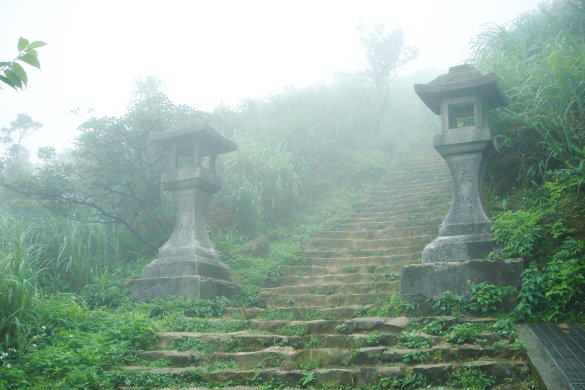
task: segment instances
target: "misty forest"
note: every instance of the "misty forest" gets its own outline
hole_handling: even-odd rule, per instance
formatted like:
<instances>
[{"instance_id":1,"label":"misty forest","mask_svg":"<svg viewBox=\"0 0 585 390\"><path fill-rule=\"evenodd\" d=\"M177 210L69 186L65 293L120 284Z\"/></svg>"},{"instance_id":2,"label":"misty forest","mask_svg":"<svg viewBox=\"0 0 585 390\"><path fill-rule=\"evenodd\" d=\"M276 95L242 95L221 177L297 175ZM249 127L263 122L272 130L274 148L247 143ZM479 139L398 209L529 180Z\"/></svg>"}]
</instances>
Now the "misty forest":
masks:
<instances>
[{"instance_id":1,"label":"misty forest","mask_svg":"<svg viewBox=\"0 0 585 390\"><path fill-rule=\"evenodd\" d=\"M544 389L518 332L523 325L534 323L585 324L585 2L578 0L558 0L540 7L503 26L492 25L473 38L467 66L450 69L482 76L494 74L503 103L482 106L483 117L462 115L445 130L445 115L458 115L460 104L436 113L424 96L439 97L430 82L446 72L401 72L406 64L417 61L418 49L408 45L401 29L381 24L356 28L366 61L363 71L337 74L332 80L304 87L286 88L268 97L243 100L237 108L222 104L209 112L174 102L162 91L163 80L155 75L138 77L124 115L85 118L70 149L39 148L35 159L25 145L27 137L44 126L25 112L7 120L0 132L0 389L159 389L202 388L274 389L295 388L336 389ZM468 228L449 224L459 210L464 220L474 206L464 193L476 177L488 220L463 233L490 247L479 255L445 258L439 248L454 235L445 231ZM45 42L20 39L0 63L0 94L14 88L24 95L29 73L39 72ZM456 272L474 272L477 262L515 268L488 271L484 278L460 277L460 292L453 286L414 300L406 291L452 285L439 263L448 261ZM465 155L456 148L433 148L433 139L458 140L465 131L484 134L478 121L489 121L490 138L477 143L492 148ZM472 154L481 162L476 171L460 161ZM194 243L172 244L193 233ZM457 131L458 136L439 136L443 131Z\"/></svg>"}]
</instances>

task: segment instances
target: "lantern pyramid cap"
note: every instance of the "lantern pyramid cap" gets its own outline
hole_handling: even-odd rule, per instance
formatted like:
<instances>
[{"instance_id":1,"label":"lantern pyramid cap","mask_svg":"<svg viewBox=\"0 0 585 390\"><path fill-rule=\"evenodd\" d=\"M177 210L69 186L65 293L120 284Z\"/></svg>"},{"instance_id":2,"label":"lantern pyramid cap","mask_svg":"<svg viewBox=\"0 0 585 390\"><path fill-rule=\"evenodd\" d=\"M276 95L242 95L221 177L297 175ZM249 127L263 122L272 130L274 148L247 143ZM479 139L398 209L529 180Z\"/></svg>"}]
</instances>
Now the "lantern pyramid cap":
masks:
<instances>
[{"instance_id":1,"label":"lantern pyramid cap","mask_svg":"<svg viewBox=\"0 0 585 390\"><path fill-rule=\"evenodd\" d=\"M179 122L176 124L161 132L151 132L149 135L150 140L157 143L168 146L174 144L183 145L187 143L193 143L200 142L204 149L211 154L220 154L230 152L237 149L236 143L222 136L206 122L200 119L193 119Z\"/></svg>"},{"instance_id":2,"label":"lantern pyramid cap","mask_svg":"<svg viewBox=\"0 0 585 390\"><path fill-rule=\"evenodd\" d=\"M416 93L427 106L436 114L441 115L441 102L446 99L467 96L479 96L485 103L488 109L506 106L509 103L500 88L497 76L494 74L489 74L485 75L470 65L465 64L449 68L449 73L439 76L432 81L426 84L415 84L414 87Z\"/></svg>"}]
</instances>

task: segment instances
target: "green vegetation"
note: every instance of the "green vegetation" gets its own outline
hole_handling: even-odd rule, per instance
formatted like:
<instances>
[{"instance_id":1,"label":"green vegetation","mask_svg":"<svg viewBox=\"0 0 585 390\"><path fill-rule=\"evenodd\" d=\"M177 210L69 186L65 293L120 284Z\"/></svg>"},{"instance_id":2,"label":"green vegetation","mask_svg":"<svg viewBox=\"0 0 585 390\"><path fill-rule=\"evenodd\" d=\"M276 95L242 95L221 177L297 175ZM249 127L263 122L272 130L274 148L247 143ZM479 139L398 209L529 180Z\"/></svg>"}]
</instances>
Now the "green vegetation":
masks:
<instances>
[{"instance_id":1,"label":"green vegetation","mask_svg":"<svg viewBox=\"0 0 585 390\"><path fill-rule=\"evenodd\" d=\"M584 190L585 172L585 83L585 38L583 31L585 24L585 10L582 2L557 0L540 8L505 27L495 26L477 37L472 61L484 72L493 72L500 76L504 92L510 99L510 106L495 111L491 117L491 128L496 134L501 154L489 167L490 204L493 210L500 213L494 218L494 234L502 246L502 253L496 254L510 257L521 256L530 261L530 267L525 271L518 304L514 314L517 319L544 320L572 320L583 321L585 294L584 266L585 212Z\"/></svg>"}]
</instances>

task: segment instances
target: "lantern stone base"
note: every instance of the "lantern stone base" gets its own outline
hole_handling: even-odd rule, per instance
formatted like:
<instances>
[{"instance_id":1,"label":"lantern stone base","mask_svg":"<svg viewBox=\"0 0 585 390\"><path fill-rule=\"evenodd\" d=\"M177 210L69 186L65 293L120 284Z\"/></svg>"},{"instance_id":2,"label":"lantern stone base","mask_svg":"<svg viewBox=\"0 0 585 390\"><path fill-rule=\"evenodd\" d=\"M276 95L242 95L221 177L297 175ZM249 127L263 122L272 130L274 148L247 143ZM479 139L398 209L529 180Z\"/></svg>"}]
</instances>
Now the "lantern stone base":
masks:
<instances>
[{"instance_id":1,"label":"lantern stone base","mask_svg":"<svg viewBox=\"0 0 585 390\"><path fill-rule=\"evenodd\" d=\"M509 259L487 260L474 260L451 262L424 263L407 266L403 271L400 278L400 295L405 301L416 304L421 311L428 311L431 307L429 299L438 299L442 293L448 290L457 295L467 297L471 296L470 284L476 284L484 282L500 286L509 286L520 287L522 282L521 275L524 269L524 259Z\"/></svg>"},{"instance_id":2,"label":"lantern stone base","mask_svg":"<svg viewBox=\"0 0 585 390\"><path fill-rule=\"evenodd\" d=\"M439 236L432 242L425 247L423 251L422 258L423 263L449 262L458 261L463 261L473 259L485 259L489 253L496 249L496 243L491 233L483 233L479 234L471 234L451 236Z\"/></svg>"},{"instance_id":3,"label":"lantern stone base","mask_svg":"<svg viewBox=\"0 0 585 390\"><path fill-rule=\"evenodd\" d=\"M240 286L230 281L216 279L203 277L196 275L190 275L188 276L154 277L150 277L126 280L125 284L133 298L137 301L149 301L161 298L177 298L188 297L202 299L212 299L218 296L224 296L230 298L235 297L241 290Z\"/></svg>"},{"instance_id":4,"label":"lantern stone base","mask_svg":"<svg viewBox=\"0 0 585 390\"><path fill-rule=\"evenodd\" d=\"M147 277L161 277L176 276L195 275L217 279L226 280L231 280L231 274L227 266L222 262L218 260L199 256L180 256L176 257L165 257L154 260L145 266L142 272L142 276Z\"/></svg>"}]
</instances>

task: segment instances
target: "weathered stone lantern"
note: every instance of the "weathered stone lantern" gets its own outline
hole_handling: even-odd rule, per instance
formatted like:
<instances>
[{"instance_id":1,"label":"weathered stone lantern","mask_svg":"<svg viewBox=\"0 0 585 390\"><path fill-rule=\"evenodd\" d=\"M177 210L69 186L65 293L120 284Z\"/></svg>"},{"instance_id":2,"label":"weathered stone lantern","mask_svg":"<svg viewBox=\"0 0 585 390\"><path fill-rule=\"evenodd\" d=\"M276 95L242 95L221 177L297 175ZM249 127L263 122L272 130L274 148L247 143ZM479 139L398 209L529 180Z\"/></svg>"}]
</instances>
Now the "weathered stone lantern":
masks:
<instances>
[{"instance_id":1,"label":"weathered stone lantern","mask_svg":"<svg viewBox=\"0 0 585 390\"><path fill-rule=\"evenodd\" d=\"M212 195L221 189L221 181L216 172L217 155L235 150L237 145L219 134L205 122L198 120L189 120L177 124L162 132L151 133L149 137L152 141L164 146L170 153L170 169L162 174L161 181L165 189L172 192L175 205L175 226L170 238L159 250L159 258L146 265L142 273L143 278L128 281L127 286L135 299L142 301L158 298L177 297L212 298L216 296L225 296L232 297L239 292L239 286L232 282L229 269L220 259L209 238L206 226L206 220Z\"/></svg>"},{"instance_id":2,"label":"weathered stone lantern","mask_svg":"<svg viewBox=\"0 0 585 390\"><path fill-rule=\"evenodd\" d=\"M418 84L414 86L416 93L431 110L442 117L442 131L434 139L434 147L446 161L450 169L453 186L452 204L449 212L440 227L438 237L422 251L422 264L411 265L402 270L400 291L404 300L421 304L423 309L430 298L437 298L448 289L457 295L470 296L470 284L485 282L502 286L520 286L523 261L519 259L486 260L487 256L496 246L491 230L491 222L486 213L482 197L482 189L487 159L495 154L494 139L488 125L488 110L507 105L507 100L501 91L496 76L492 74L484 75L468 64L449 68L449 72L426 84Z\"/></svg>"},{"instance_id":3,"label":"weathered stone lantern","mask_svg":"<svg viewBox=\"0 0 585 390\"><path fill-rule=\"evenodd\" d=\"M485 211L482 195L482 190L486 160L494 151L493 137L488 125L488 109L505 106L508 102L500 90L496 75L484 75L467 64L450 68L449 73L439 77L427 84L415 84L415 91L427 106L435 113L442 116L442 132L434 138L434 147L447 162L452 176L453 194L451 209L441 225L438 237L423 250L422 262L435 262L458 261L483 258L496 247L491 231L491 222Z\"/></svg>"}]
</instances>

